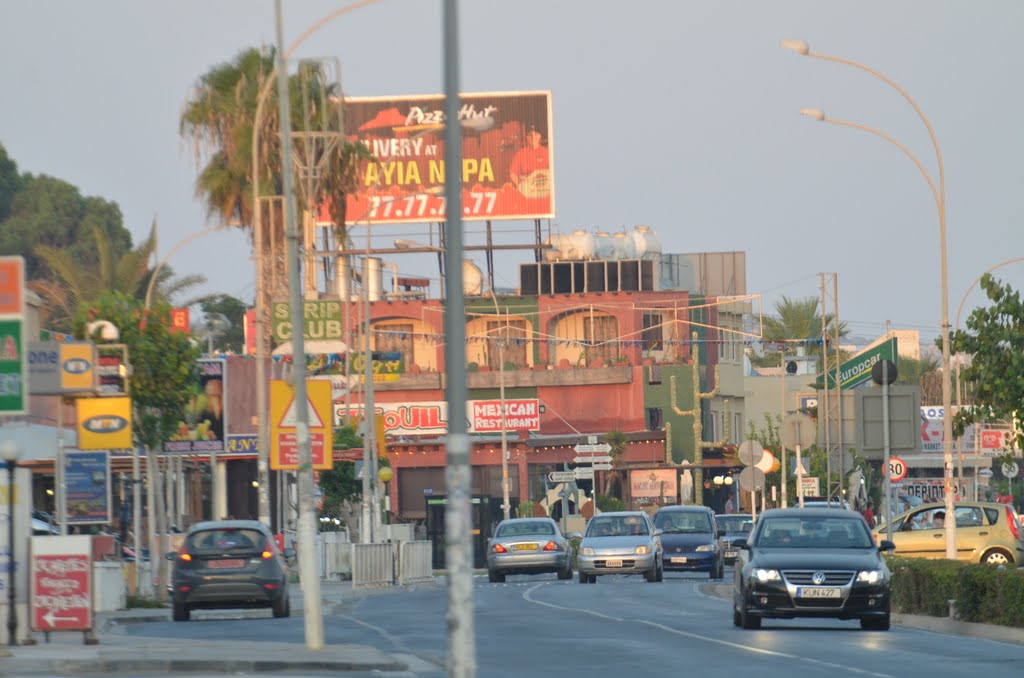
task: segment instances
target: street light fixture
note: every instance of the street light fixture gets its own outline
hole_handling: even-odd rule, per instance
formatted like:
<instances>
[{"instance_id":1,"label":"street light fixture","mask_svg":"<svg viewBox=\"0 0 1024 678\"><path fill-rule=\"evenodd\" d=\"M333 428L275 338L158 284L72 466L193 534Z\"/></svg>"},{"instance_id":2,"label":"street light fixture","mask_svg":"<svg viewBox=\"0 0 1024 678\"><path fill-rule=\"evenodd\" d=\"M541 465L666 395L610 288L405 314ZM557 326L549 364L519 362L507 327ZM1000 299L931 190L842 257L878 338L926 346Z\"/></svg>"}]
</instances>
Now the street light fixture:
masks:
<instances>
[{"instance_id":1,"label":"street light fixture","mask_svg":"<svg viewBox=\"0 0 1024 678\"><path fill-rule=\"evenodd\" d=\"M19 449L13 441L7 440L0 444L0 455L6 464L8 475L8 615L7 623L8 635L8 645L13 646L17 645L17 633L16 588L15 551L15 471L19 455Z\"/></svg>"},{"instance_id":2,"label":"street light fixture","mask_svg":"<svg viewBox=\"0 0 1024 678\"><path fill-rule=\"evenodd\" d=\"M945 544L946 558L952 560L957 559L956 544L956 524L952 487L953 464L952 447L951 386L950 334L948 288L947 239L944 176L944 169L941 151L932 125L916 102L902 87L880 72L856 61L845 58L813 52L804 40L784 39L780 46L801 55L851 66L867 73L882 81L897 91L910 104L924 124L930 137L937 160L938 186L918 159L902 144L883 132L857 123L826 118L821 109L802 109L801 113L817 120L854 128L869 132L884 139L896 146L913 161L925 178L932 192L938 209L940 238L942 365L943 432L944 462L944 494L946 514L945 531Z\"/></svg>"}]
</instances>

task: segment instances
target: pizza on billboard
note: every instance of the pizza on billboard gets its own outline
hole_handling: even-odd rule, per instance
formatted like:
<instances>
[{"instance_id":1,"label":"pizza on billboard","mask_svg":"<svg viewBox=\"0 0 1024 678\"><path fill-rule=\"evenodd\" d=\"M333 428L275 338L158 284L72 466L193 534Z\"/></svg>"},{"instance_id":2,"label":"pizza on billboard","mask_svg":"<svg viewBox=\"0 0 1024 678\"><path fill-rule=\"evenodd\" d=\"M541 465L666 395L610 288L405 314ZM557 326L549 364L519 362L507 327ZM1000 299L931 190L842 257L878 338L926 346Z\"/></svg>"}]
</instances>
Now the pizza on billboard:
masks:
<instances>
[{"instance_id":1,"label":"pizza on billboard","mask_svg":"<svg viewBox=\"0 0 1024 678\"><path fill-rule=\"evenodd\" d=\"M356 97L344 99L345 126L349 140L362 142L376 160L360 164L356 189L347 196L347 223L419 223L446 220L444 123L444 95L387 97ZM551 107L551 92L480 93L460 95L459 121L462 133L463 218L469 220L554 218L554 202ZM330 211L327 205L320 205L318 224L331 223Z\"/></svg>"}]
</instances>

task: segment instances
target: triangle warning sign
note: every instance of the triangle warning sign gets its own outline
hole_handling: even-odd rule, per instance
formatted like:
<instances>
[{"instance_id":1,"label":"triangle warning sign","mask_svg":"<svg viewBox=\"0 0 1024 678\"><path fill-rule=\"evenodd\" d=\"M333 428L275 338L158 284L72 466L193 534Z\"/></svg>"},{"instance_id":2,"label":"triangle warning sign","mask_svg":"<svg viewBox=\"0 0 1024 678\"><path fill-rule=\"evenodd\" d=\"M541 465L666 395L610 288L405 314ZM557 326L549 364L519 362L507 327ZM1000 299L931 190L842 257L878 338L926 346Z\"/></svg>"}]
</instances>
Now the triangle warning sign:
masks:
<instances>
[{"instance_id":1,"label":"triangle warning sign","mask_svg":"<svg viewBox=\"0 0 1024 678\"><path fill-rule=\"evenodd\" d=\"M295 399L293 397L280 421L277 428L296 428L297 419ZM306 394L308 423L310 429L325 427L316 409L309 398L309 393Z\"/></svg>"}]
</instances>

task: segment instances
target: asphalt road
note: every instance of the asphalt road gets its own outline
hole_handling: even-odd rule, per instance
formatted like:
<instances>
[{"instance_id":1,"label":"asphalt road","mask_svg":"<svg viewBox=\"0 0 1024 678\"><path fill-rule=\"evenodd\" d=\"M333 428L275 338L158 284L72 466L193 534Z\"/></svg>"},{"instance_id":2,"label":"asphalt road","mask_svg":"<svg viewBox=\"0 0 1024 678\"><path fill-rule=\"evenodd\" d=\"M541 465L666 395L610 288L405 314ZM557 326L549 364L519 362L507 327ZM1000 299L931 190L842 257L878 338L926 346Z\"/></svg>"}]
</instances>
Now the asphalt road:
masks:
<instances>
[{"instance_id":1,"label":"asphalt road","mask_svg":"<svg viewBox=\"0 0 1024 678\"><path fill-rule=\"evenodd\" d=\"M771 677L858 675L879 677L993 675L1013 674L1024 659L1024 646L946 635L895 626L888 632L863 632L856 621L807 620L765 620L762 630L746 631L733 627L730 602L701 592L707 576L667 573L663 583L647 583L640 577L605 577L594 586L556 580L554 576L512 577L504 584L489 584L484 576L475 578L476 633L478 675L483 677L562 676L655 676L697 671L703 676L752 675ZM409 675L442 676L446 642L445 593L443 588L378 591L325 611L325 638L328 643L355 643L375 646L382 651L420 658ZM303 642L302 618L233 619L187 623L158 622L130 625L124 633L152 638L181 638Z\"/></svg>"}]
</instances>

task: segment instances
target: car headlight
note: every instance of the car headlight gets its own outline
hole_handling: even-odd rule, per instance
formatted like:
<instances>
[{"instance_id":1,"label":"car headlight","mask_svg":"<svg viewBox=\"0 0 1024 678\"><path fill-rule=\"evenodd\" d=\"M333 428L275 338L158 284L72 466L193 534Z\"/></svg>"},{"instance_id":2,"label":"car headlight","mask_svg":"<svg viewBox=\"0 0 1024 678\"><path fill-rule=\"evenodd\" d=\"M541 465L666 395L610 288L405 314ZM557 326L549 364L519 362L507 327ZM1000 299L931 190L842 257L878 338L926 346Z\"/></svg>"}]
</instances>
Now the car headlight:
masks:
<instances>
[{"instance_id":1,"label":"car headlight","mask_svg":"<svg viewBox=\"0 0 1024 678\"><path fill-rule=\"evenodd\" d=\"M634 553L638 555L646 555L651 553L651 548L647 545L641 545L636 547Z\"/></svg>"},{"instance_id":2,"label":"car headlight","mask_svg":"<svg viewBox=\"0 0 1024 678\"><path fill-rule=\"evenodd\" d=\"M857 580L859 582L873 584L880 582L884 579L884 573L880 570L870 570L858 572Z\"/></svg>"},{"instance_id":3,"label":"car headlight","mask_svg":"<svg viewBox=\"0 0 1024 678\"><path fill-rule=\"evenodd\" d=\"M589 547L584 547L582 550L582 555L587 556L591 556L595 555L594 550L593 548Z\"/></svg>"},{"instance_id":4,"label":"car headlight","mask_svg":"<svg viewBox=\"0 0 1024 678\"><path fill-rule=\"evenodd\" d=\"M755 568L752 572L753 577L757 579L759 582L780 581L780 576L778 570L771 569Z\"/></svg>"},{"instance_id":5,"label":"car headlight","mask_svg":"<svg viewBox=\"0 0 1024 678\"><path fill-rule=\"evenodd\" d=\"M712 552L717 551L717 546L714 544L702 544L697 546L696 551L699 552Z\"/></svg>"}]
</instances>

